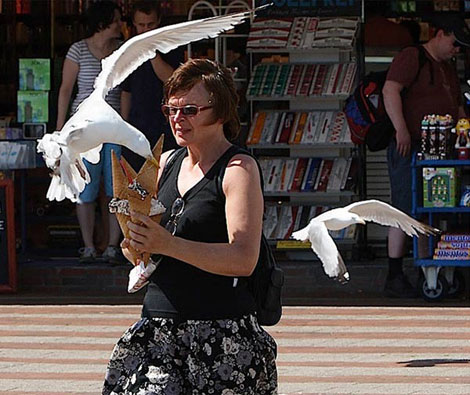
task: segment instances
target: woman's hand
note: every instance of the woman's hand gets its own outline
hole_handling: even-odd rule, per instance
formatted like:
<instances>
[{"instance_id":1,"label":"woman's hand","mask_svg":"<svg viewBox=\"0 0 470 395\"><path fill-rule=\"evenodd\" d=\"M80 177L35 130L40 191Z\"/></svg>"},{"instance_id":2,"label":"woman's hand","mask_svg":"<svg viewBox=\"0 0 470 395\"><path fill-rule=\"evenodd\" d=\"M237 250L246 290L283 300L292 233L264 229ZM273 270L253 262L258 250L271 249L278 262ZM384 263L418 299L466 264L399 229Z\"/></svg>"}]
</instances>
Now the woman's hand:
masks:
<instances>
[{"instance_id":1,"label":"woman's hand","mask_svg":"<svg viewBox=\"0 0 470 395\"><path fill-rule=\"evenodd\" d=\"M137 262L134 261L135 258L131 253L129 249L130 244L130 240L126 238L124 238L121 243L120 246L123 254L125 258L135 266L137 265Z\"/></svg>"},{"instance_id":2,"label":"woman's hand","mask_svg":"<svg viewBox=\"0 0 470 395\"><path fill-rule=\"evenodd\" d=\"M151 219L150 217L134 211L131 211L131 216L133 221L142 223L140 225L130 221L127 224L129 229L130 243L129 245L141 253L146 252L163 254L167 251L169 246L171 243L172 236L169 232L156 222Z\"/></svg>"}]
</instances>

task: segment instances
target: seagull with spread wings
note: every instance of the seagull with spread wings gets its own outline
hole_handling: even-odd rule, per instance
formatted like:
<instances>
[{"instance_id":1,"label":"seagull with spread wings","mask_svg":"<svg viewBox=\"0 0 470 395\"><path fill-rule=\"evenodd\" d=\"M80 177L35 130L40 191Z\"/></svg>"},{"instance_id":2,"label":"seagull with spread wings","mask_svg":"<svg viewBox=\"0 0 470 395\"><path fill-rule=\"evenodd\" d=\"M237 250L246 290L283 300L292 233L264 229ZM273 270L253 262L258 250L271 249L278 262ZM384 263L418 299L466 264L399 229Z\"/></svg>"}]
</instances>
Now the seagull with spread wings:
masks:
<instances>
[{"instance_id":1,"label":"seagull with spread wings","mask_svg":"<svg viewBox=\"0 0 470 395\"><path fill-rule=\"evenodd\" d=\"M439 230L416 220L399 210L388 204L378 200L366 200L353 203L347 206L330 210L323 213L313 218L305 228L291 234L294 239L311 242L311 247L322 263L325 273L329 276L337 279L341 282L345 282L349 280L349 274L335 243L327 230L340 230L352 224L366 224L366 222L374 222L382 225L395 227L400 229L410 236L417 236L419 233L427 235L436 234L440 232Z\"/></svg>"},{"instance_id":2,"label":"seagull with spread wings","mask_svg":"<svg viewBox=\"0 0 470 395\"><path fill-rule=\"evenodd\" d=\"M76 112L66 123L61 130L44 136L38 143L38 152L43 154L47 166L53 170L51 183L47 193L47 199L60 201L66 198L75 201L91 179L82 161L83 157L93 164L99 162L99 153L103 143L113 143L123 145L145 158L155 162L150 145L143 133L125 121L121 117L104 99L109 91L121 83L144 62L154 57L156 52L166 53L171 50L194 41L214 37L240 23L260 7L254 10L186 22L160 28L138 35L127 41L118 49L102 61L102 69L95 81L94 90L79 106Z\"/></svg>"}]
</instances>

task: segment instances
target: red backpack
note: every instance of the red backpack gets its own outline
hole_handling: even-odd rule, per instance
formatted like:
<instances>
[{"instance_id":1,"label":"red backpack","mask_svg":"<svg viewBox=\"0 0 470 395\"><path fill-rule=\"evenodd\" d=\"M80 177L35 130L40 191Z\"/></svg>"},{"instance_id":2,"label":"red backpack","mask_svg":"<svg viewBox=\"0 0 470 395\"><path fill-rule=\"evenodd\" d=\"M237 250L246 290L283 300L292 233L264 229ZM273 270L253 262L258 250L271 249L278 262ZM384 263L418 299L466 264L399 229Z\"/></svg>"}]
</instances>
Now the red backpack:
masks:
<instances>
[{"instance_id":1,"label":"red backpack","mask_svg":"<svg viewBox=\"0 0 470 395\"><path fill-rule=\"evenodd\" d=\"M392 123L386 112L383 97L382 90L385 83L388 70L379 72L372 72L366 75L359 83L352 94L347 98L344 110L349 127L351 139L354 144L360 145L365 143L370 151L378 151L384 149L388 146L395 131ZM429 61L423 46L417 46L419 55L419 67L413 83L415 82L424 64ZM402 91L402 99L406 94L406 89ZM431 68L431 84L433 77Z\"/></svg>"}]
</instances>

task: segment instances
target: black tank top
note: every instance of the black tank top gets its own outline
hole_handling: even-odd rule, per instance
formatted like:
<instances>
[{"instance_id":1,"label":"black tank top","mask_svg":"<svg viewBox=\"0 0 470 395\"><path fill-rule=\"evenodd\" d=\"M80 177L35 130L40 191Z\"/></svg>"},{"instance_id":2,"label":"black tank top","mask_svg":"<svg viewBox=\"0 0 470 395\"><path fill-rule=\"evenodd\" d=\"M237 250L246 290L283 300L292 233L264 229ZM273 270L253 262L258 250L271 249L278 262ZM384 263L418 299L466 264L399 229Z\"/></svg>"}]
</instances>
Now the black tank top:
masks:
<instances>
[{"instance_id":1,"label":"black tank top","mask_svg":"<svg viewBox=\"0 0 470 395\"><path fill-rule=\"evenodd\" d=\"M181 319L212 319L235 318L254 312L255 306L253 297L246 286L246 281L234 281L234 277L212 274L170 257L165 256L150 278L145 297L142 315L146 317L163 317ZM231 158L238 153L248 153L242 149L232 145L214 164L201 180L184 194L185 209L178 221L175 235L189 240L210 243L228 243L228 238L225 211L225 197L221 188L226 166ZM169 161L162 177L162 182L159 187L158 198L167 209L161 220L162 226L168 222L172 204L180 196L177 186L177 181L182 162L187 154L187 148L182 148L175 153L173 159Z\"/></svg>"}]
</instances>

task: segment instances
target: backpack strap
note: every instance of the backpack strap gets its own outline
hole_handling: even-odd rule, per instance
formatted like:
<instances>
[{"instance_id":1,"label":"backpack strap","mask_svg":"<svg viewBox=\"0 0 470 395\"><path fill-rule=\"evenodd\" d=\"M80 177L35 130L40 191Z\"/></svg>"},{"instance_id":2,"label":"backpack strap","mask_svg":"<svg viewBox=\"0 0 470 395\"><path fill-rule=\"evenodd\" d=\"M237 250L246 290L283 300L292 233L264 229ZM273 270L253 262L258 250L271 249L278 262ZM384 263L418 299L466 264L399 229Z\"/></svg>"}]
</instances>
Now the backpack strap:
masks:
<instances>
[{"instance_id":1,"label":"backpack strap","mask_svg":"<svg viewBox=\"0 0 470 395\"><path fill-rule=\"evenodd\" d=\"M183 147L178 149L174 149L170 154L167 159L159 181L159 189L166 181L169 175L171 169L177 159L181 154L185 152L185 148Z\"/></svg>"},{"instance_id":2,"label":"backpack strap","mask_svg":"<svg viewBox=\"0 0 470 395\"><path fill-rule=\"evenodd\" d=\"M219 171L217 175L217 183L219 191L223 196L223 188L222 186L226 168L232 157L238 154L244 154L249 156L255 159L258 169L260 177L261 188L264 192L264 183L262 171L260 166L258 162L250 152L242 148L235 145L232 145L226 152L224 155L225 157L221 164Z\"/></svg>"},{"instance_id":3,"label":"backpack strap","mask_svg":"<svg viewBox=\"0 0 470 395\"><path fill-rule=\"evenodd\" d=\"M434 78L432 65L427 55L427 52L423 45L419 44L421 45L414 45L410 47L417 48L418 52L418 69L416 74L413 80L408 88L416 82L422 69L426 63L429 63L430 67L430 81L433 86L434 82ZM405 47L405 48L409 48L410 46L409 47Z\"/></svg>"}]
</instances>

